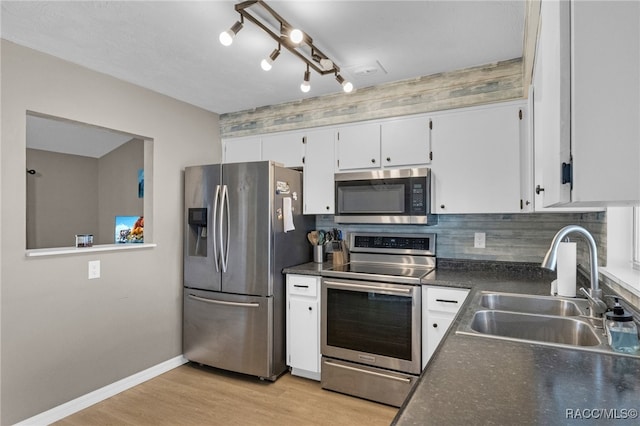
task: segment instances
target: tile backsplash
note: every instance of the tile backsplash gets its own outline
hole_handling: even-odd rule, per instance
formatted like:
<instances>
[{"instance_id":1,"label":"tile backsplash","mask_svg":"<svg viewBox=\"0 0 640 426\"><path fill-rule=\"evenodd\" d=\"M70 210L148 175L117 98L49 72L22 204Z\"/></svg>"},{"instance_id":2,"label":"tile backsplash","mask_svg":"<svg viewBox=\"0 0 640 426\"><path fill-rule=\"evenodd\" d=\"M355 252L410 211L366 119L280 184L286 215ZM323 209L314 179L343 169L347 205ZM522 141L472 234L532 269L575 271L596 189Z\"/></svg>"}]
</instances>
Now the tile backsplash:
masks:
<instances>
[{"instance_id":1,"label":"tile backsplash","mask_svg":"<svg viewBox=\"0 0 640 426\"><path fill-rule=\"evenodd\" d=\"M438 258L540 263L549 247L553 237L559 229L570 224L579 224L591 232L598 245L599 265L606 265L606 212L590 212L588 213L553 213L438 215L438 224L429 226L415 225L370 225L336 224L332 215L316 216L316 228L327 230L335 228L341 229L345 235L353 231L368 232L436 233L436 250ZM587 245L580 236L574 239L578 244L578 264L588 265L589 254ZM486 237L486 248L474 248L474 236L476 232L484 232Z\"/></svg>"}]
</instances>

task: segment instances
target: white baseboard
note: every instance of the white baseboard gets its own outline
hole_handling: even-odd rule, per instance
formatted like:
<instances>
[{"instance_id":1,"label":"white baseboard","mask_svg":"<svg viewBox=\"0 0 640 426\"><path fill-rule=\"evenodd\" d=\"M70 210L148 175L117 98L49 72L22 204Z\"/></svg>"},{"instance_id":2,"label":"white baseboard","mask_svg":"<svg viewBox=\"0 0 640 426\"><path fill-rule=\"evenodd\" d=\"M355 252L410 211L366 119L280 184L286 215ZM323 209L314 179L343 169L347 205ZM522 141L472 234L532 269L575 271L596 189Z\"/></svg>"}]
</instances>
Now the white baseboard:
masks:
<instances>
[{"instance_id":1,"label":"white baseboard","mask_svg":"<svg viewBox=\"0 0 640 426\"><path fill-rule=\"evenodd\" d=\"M89 393L20 422L14 426L37 426L48 425L124 391L182 365L189 361L181 355L161 363Z\"/></svg>"}]
</instances>

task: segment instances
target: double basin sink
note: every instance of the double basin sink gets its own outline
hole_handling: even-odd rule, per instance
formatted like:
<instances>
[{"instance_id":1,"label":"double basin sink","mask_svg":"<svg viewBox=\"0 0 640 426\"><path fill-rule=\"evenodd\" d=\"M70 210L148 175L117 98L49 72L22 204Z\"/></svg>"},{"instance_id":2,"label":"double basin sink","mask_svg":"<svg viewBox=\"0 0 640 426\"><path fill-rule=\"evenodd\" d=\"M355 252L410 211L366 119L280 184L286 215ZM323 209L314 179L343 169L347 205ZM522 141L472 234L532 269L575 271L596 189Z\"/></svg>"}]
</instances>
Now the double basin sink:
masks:
<instances>
[{"instance_id":1,"label":"double basin sink","mask_svg":"<svg viewBox=\"0 0 640 426\"><path fill-rule=\"evenodd\" d=\"M607 344L602 328L597 328L593 325L601 326L601 320L592 320L586 317L589 312L588 301L584 299L577 299L492 292L478 292L473 299L456 332L457 334L472 335L505 340L526 342L559 347L578 349L609 353L614 353Z\"/></svg>"}]
</instances>

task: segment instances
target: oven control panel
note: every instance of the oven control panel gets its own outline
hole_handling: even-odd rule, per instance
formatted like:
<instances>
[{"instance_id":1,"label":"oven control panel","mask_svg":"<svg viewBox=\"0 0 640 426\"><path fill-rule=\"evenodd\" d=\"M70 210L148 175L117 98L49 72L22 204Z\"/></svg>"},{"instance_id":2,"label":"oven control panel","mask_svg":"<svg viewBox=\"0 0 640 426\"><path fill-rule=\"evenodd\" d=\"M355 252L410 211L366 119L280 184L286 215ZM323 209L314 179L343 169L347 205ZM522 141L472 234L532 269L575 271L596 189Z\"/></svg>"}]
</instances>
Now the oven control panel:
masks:
<instances>
[{"instance_id":1,"label":"oven control panel","mask_svg":"<svg viewBox=\"0 0 640 426\"><path fill-rule=\"evenodd\" d=\"M435 234L381 234L367 233L363 234L357 233L353 233L350 239L350 250L353 252L370 252L394 254L395 253L406 253L428 255L435 255Z\"/></svg>"}]
</instances>

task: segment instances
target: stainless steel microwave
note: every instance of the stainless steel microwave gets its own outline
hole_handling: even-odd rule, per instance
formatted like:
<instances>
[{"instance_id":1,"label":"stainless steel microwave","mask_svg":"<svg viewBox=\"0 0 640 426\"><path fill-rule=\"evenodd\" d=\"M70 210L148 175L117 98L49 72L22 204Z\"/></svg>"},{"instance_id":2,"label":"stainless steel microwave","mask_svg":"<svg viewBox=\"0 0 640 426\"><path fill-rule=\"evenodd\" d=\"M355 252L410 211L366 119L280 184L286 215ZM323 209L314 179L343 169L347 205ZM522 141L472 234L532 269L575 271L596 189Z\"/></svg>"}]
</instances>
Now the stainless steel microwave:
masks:
<instances>
[{"instance_id":1,"label":"stainless steel microwave","mask_svg":"<svg viewBox=\"0 0 640 426\"><path fill-rule=\"evenodd\" d=\"M346 173L335 173L335 223L377 223L400 224L430 224L437 223L437 216L431 214L430 208L431 188L431 170L427 168L412 168Z\"/></svg>"}]
</instances>

